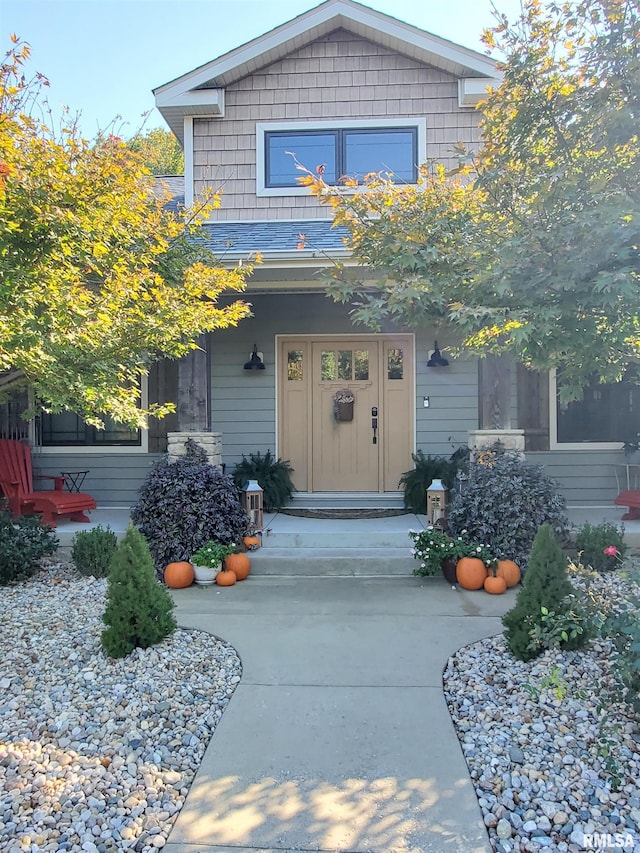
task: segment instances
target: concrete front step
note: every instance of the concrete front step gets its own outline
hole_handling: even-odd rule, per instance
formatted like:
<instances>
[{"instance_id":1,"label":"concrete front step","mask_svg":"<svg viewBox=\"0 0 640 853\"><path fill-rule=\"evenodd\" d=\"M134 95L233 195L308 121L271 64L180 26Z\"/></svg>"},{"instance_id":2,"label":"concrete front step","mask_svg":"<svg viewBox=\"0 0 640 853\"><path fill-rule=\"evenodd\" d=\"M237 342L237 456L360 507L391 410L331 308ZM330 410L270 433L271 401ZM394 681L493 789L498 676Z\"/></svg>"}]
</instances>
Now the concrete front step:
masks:
<instances>
[{"instance_id":1,"label":"concrete front step","mask_svg":"<svg viewBox=\"0 0 640 853\"><path fill-rule=\"evenodd\" d=\"M401 548L388 547L366 548L320 548L309 547L291 548L265 547L249 554L254 575L305 576L410 576L418 563L411 555L407 545Z\"/></svg>"},{"instance_id":2,"label":"concrete front step","mask_svg":"<svg viewBox=\"0 0 640 853\"><path fill-rule=\"evenodd\" d=\"M404 549L407 554L411 546L411 541L408 534L409 526L405 529L396 529L389 527L369 527L360 529L349 526L339 527L336 522L332 522L331 526L324 530L320 527L309 527L298 529L265 531L262 538L263 546L257 553L262 553L277 549L287 549L291 550L337 548L343 551L348 550L352 551L375 550L380 548L395 549Z\"/></svg>"},{"instance_id":3,"label":"concrete front step","mask_svg":"<svg viewBox=\"0 0 640 853\"><path fill-rule=\"evenodd\" d=\"M387 492L383 493L373 492L345 492L337 493L331 492L327 493L319 492L310 493L306 492L295 492L287 507L292 510L309 508L314 509L402 509L404 504L402 492Z\"/></svg>"}]
</instances>

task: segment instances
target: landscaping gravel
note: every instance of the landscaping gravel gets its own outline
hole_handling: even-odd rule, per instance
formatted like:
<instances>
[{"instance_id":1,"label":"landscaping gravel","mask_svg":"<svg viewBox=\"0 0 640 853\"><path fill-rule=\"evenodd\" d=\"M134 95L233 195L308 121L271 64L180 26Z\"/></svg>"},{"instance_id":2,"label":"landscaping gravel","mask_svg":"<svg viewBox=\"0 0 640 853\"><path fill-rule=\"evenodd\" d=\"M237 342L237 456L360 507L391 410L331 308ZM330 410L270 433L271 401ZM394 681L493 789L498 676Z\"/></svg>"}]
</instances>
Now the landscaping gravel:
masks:
<instances>
[{"instance_id":1,"label":"landscaping gravel","mask_svg":"<svg viewBox=\"0 0 640 853\"><path fill-rule=\"evenodd\" d=\"M570 652L548 651L528 664L513 659L502 635L466 647L451 658L444 672L445 695L476 792L493 849L499 853L546 850L579 853L586 850L640 852L640 730L630 708L617 696L611 666L613 657L610 643L599 639L583 650ZM611 601L627 583L616 573L597 577L596 588Z\"/></svg>"},{"instance_id":2,"label":"landscaping gravel","mask_svg":"<svg viewBox=\"0 0 640 853\"><path fill-rule=\"evenodd\" d=\"M105 657L99 645L107 581L80 577L69 566L51 564L23 584L0 589L0 623L3 653L0 663L0 851L10 853L61 851L96 853L131 850L149 853L164 847L211 736L241 677L241 664L233 648L209 634L180 630L162 644L116 661ZM630 709L615 697L611 645L600 639L584 650L565 653L550 651L528 664L514 661L501 635L464 648L450 659L444 673L445 693L495 853L602 850L640 853L640 732ZM613 599L625 583L616 574L599 577L600 592Z\"/></svg>"},{"instance_id":3,"label":"landscaping gravel","mask_svg":"<svg viewBox=\"0 0 640 853\"><path fill-rule=\"evenodd\" d=\"M162 643L119 660L107 659L99 645L107 581L81 577L66 565L50 565L23 584L0 589L0 624L3 654L0 663L0 850L7 853L57 851L157 851L164 846L212 734L241 676L241 663L232 647L206 633L180 630Z\"/></svg>"}]
</instances>

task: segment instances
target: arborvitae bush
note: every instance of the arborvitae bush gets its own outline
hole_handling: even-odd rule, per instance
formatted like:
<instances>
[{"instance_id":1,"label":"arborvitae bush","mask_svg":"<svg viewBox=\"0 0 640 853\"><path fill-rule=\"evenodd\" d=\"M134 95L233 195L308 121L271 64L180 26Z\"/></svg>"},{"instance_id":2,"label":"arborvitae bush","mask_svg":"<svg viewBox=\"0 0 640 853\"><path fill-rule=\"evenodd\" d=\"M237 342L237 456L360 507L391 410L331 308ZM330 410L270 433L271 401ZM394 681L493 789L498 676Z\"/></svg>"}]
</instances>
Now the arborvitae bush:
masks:
<instances>
[{"instance_id":1,"label":"arborvitae bush","mask_svg":"<svg viewBox=\"0 0 640 853\"><path fill-rule=\"evenodd\" d=\"M231 477L223 475L219 469L207 462L206 454L200 446L189 439L186 455L174 462L163 460L154 467L139 491L138 501L132 511L132 520L147 540L159 578L169 562L188 560L201 547L211 540L227 545L240 542L248 524L248 518L240 499L240 494Z\"/></svg>"},{"instance_id":2,"label":"arborvitae bush","mask_svg":"<svg viewBox=\"0 0 640 853\"><path fill-rule=\"evenodd\" d=\"M560 537L567 536L569 526L564 510L566 501L558 492L557 485L540 466L526 462L518 455L497 445L488 450L469 465L469 473L463 492L453 495L448 513L449 531L454 535L464 534L469 540L488 544L496 558L514 560L522 569L526 568L533 541L539 527L547 522Z\"/></svg>"},{"instance_id":3,"label":"arborvitae bush","mask_svg":"<svg viewBox=\"0 0 640 853\"><path fill-rule=\"evenodd\" d=\"M130 524L127 532L115 551L110 565L106 607L103 620L107 627L101 634L102 647L109 656L116 658L124 657L137 647L147 648L161 641L172 634L176 627L176 621L172 611L175 605L168 591L156 578L152 557L144 537Z\"/></svg>"},{"instance_id":4,"label":"arborvitae bush","mask_svg":"<svg viewBox=\"0 0 640 853\"><path fill-rule=\"evenodd\" d=\"M33 574L36 570L42 557L54 554L59 544L54 532L50 527L41 525L39 516L12 519L10 513L0 511L0 585L5 585Z\"/></svg>"},{"instance_id":5,"label":"arborvitae bush","mask_svg":"<svg viewBox=\"0 0 640 853\"><path fill-rule=\"evenodd\" d=\"M513 608L505 614L502 620L508 645L514 655L524 661L530 660L552 645L568 648L577 648L587 640L587 633L584 629L586 619L576 605L573 588L568 578L566 557L556 540L552 528L545 524L540 527L533 542L527 572ZM532 644L532 631L541 633L552 639L545 644L543 640L537 646ZM577 625L581 632L576 637L569 634ZM561 635L562 631L570 632L565 640Z\"/></svg>"},{"instance_id":6,"label":"arborvitae bush","mask_svg":"<svg viewBox=\"0 0 640 853\"><path fill-rule=\"evenodd\" d=\"M76 533L72 541L72 548L71 555L76 568L81 574L98 578L108 576L110 563L117 546L117 537L108 525L104 527L98 525L92 529Z\"/></svg>"}]
</instances>

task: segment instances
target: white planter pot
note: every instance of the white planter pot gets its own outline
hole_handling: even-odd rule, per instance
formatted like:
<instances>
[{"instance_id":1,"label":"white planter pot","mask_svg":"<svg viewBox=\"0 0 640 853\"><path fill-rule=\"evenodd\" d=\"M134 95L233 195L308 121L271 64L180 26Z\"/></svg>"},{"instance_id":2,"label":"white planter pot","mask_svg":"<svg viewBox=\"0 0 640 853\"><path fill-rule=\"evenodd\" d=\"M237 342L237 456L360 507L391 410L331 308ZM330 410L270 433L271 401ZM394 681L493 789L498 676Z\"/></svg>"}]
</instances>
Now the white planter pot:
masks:
<instances>
[{"instance_id":1,"label":"white planter pot","mask_svg":"<svg viewBox=\"0 0 640 853\"><path fill-rule=\"evenodd\" d=\"M194 565L193 567L195 576L195 583L198 585L208 586L214 584L217 573L221 570L221 564L214 568Z\"/></svg>"}]
</instances>

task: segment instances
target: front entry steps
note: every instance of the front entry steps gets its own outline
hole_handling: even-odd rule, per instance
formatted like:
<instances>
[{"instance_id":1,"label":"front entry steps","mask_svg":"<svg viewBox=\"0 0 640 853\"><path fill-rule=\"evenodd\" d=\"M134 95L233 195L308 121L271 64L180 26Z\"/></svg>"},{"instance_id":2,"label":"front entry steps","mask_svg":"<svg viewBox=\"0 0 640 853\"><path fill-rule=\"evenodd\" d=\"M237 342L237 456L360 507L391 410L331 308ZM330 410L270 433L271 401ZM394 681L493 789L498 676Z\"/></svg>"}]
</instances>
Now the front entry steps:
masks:
<instances>
[{"instance_id":1,"label":"front entry steps","mask_svg":"<svg viewBox=\"0 0 640 853\"><path fill-rule=\"evenodd\" d=\"M337 519L307 518L280 514L266 518L261 548L251 553L252 573L257 575L312 576L411 576L417 564L411 553L412 544L408 534L409 530L422 529L425 521L410 513L379 518Z\"/></svg>"},{"instance_id":2,"label":"front entry steps","mask_svg":"<svg viewBox=\"0 0 640 853\"><path fill-rule=\"evenodd\" d=\"M287 508L292 510L305 509L322 509L326 508L337 509L394 509L401 510L403 506L403 492L394 491L381 493L377 492L295 492Z\"/></svg>"}]
</instances>

